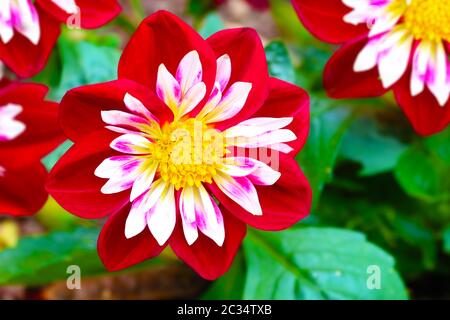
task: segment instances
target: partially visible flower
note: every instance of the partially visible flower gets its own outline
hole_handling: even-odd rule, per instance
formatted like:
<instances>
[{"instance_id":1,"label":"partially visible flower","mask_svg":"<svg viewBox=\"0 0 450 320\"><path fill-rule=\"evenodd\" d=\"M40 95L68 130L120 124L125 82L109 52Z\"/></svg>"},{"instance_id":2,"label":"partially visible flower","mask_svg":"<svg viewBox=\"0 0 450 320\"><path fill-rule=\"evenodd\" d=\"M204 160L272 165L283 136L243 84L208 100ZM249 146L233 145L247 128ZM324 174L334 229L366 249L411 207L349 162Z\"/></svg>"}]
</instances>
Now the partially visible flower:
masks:
<instances>
[{"instance_id":1,"label":"partially visible flower","mask_svg":"<svg viewBox=\"0 0 450 320\"><path fill-rule=\"evenodd\" d=\"M57 104L44 100L47 90L45 86L34 84L8 83L4 80L0 86L0 214L7 214L15 216L31 215L39 210L48 198L44 186L47 175L46 169L40 162L43 157L64 141L64 137L59 127L57 117Z\"/></svg>"},{"instance_id":2,"label":"partially visible flower","mask_svg":"<svg viewBox=\"0 0 450 320\"><path fill-rule=\"evenodd\" d=\"M305 142L309 127L309 97L302 89L269 76L263 47L256 32L250 29L236 29L219 32L205 41L189 26L172 14L161 11L144 20L125 49L119 64L119 80L75 89L66 94L61 105L61 123L66 133L75 144L60 160L52 170L47 187L53 197L68 211L85 218L109 217L100 235L98 245L99 255L108 269L115 270L125 268L157 255L168 245L181 258L205 278L213 280L227 271L246 233L246 224L265 230L278 230L287 228L308 214L311 202L311 189L294 158Z\"/></svg>"},{"instance_id":3,"label":"partially visible flower","mask_svg":"<svg viewBox=\"0 0 450 320\"><path fill-rule=\"evenodd\" d=\"M31 77L43 69L60 33L60 23L67 24L71 27L84 28L97 28L107 23L120 13L121 9L116 0L34 0L1 0L0 5L0 60L15 72L20 77Z\"/></svg>"},{"instance_id":4,"label":"partially visible flower","mask_svg":"<svg viewBox=\"0 0 450 320\"><path fill-rule=\"evenodd\" d=\"M378 96L392 89L399 104L417 132L423 135L434 134L446 128L450 122L450 62L448 57L450 45L450 1L446 0L327 0L323 1L303 0L291 0L305 26L314 34L324 41L343 45L330 60L325 70L324 84L330 96L337 98L350 98Z\"/></svg>"}]
</instances>

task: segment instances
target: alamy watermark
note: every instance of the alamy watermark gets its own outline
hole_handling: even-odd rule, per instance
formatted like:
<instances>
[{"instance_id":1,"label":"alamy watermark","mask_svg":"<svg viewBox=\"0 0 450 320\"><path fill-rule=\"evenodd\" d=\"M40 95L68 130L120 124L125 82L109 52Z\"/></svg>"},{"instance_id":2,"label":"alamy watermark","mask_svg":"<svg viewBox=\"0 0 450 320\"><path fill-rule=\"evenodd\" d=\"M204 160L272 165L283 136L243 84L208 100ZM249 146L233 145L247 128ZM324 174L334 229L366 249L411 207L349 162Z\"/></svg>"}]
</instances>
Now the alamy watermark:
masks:
<instances>
[{"instance_id":1,"label":"alamy watermark","mask_svg":"<svg viewBox=\"0 0 450 320\"><path fill-rule=\"evenodd\" d=\"M382 275L380 266L376 265L369 265L366 271L368 275L366 283L367 288L370 290L380 290L381 288L381 275Z\"/></svg>"},{"instance_id":2,"label":"alamy watermark","mask_svg":"<svg viewBox=\"0 0 450 320\"><path fill-rule=\"evenodd\" d=\"M67 267L66 272L69 275L66 282L66 285L69 290L81 290L81 268L77 265L71 265Z\"/></svg>"}]
</instances>

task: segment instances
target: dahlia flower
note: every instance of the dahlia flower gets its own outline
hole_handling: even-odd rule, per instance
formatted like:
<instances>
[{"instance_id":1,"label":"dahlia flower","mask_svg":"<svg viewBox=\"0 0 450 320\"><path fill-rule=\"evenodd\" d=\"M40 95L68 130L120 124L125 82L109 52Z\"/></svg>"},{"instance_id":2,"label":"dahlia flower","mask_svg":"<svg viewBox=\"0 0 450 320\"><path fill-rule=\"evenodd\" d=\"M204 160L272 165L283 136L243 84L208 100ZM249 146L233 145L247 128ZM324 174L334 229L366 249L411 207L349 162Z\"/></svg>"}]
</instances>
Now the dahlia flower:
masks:
<instances>
[{"instance_id":1,"label":"dahlia flower","mask_svg":"<svg viewBox=\"0 0 450 320\"><path fill-rule=\"evenodd\" d=\"M351 98L379 96L392 89L399 104L417 132L422 135L434 134L446 128L450 121L450 66L448 55L450 36L450 1L446 0L327 0L323 1L305 0L292 0L294 6L305 27L321 40L343 46L333 56L325 68L324 84L330 96L336 98Z\"/></svg>"},{"instance_id":2,"label":"dahlia flower","mask_svg":"<svg viewBox=\"0 0 450 320\"><path fill-rule=\"evenodd\" d=\"M107 23L120 13L121 9L116 0L34 0L1 0L0 5L0 60L19 76L23 78L33 76L43 69L60 33L60 24L64 23L74 28L97 28Z\"/></svg>"},{"instance_id":3,"label":"dahlia flower","mask_svg":"<svg viewBox=\"0 0 450 320\"><path fill-rule=\"evenodd\" d=\"M15 216L31 215L39 210L48 198L44 187L47 174L45 167L40 163L41 158L58 146L65 139L57 123L57 104L43 100L47 92L47 87L36 84L8 83L4 80L0 85L0 210L0 214L9 214Z\"/></svg>"},{"instance_id":4,"label":"dahlia flower","mask_svg":"<svg viewBox=\"0 0 450 320\"><path fill-rule=\"evenodd\" d=\"M85 218L109 217L97 241L99 254L106 267L111 270L121 269L158 255L167 245L183 260L205 278L213 279L223 274L229 267L246 233L246 225L265 230L279 230L291 226L309 213L311 198L310 187L294 158L305 142L309 126L309 98L303 90L293 85L269 76L263 47L256 32L246 28L221 31L204 40L189 26L172 14L161 10L144 20L125 49L119 64L119 80L77 88L67 93L61 104L61 123L67 135L75 144L60 160L51 172L47 187L52 196L68 211Z\"/></svg>"}]
</instances>

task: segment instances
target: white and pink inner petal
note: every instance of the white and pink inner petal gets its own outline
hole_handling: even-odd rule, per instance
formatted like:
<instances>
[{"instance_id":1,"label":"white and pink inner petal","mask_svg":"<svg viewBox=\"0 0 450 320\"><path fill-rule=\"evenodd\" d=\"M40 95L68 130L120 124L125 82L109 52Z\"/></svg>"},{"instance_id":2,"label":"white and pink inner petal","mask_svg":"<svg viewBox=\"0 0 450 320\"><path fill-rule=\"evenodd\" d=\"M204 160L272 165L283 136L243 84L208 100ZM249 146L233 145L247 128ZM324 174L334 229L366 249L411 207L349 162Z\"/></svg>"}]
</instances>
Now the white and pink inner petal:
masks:
<instances>
[{"instance_id":1,"label":"white and pink inner petal","mask_svg":"<svg viewBox=\"0 0 450 320\"><path fill-rule=\"evenodd\" d=\"M23 133L26 129L26 125L22 122L16 119L19 114L23 112L23 107L16 104L11 103L0 107L0 141L8 141L12 140L16 138Z\"/></svg>"},{"instance_id":2,"label":"white and pink inner petal","mask_svg":"<svg viewBox=\"0 0 450 320\"><path fill-rule=\"evenodd\" d=\"M38 44L41 36L40 26L38 13L34 4L29 0L2 0L0 3L0 38L5 45L10 42L13 37L15 32L22 34L25 37L36 46Z\"/></svg>"}]
</instances>

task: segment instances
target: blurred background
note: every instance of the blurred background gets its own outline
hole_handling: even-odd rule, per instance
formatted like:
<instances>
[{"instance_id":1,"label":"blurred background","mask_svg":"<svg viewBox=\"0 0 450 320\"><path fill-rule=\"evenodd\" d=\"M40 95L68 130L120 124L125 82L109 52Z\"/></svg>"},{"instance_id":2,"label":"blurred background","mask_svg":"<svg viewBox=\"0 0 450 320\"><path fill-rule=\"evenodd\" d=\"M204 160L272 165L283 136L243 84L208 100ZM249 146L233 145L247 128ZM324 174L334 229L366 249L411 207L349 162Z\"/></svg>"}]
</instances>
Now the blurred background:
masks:
<instances>
[{"instance_id":1,"label":"blurred background","mask_svg":"<svg viewBox=\"0 0 450 320\"><path fill-rule=\"evenodd\" d=\"M0 215L0 299L174 299L178 298L243 299L450 299L450 129L429 138L421 138L414 133L390 94L377 99L338 101L327 99L322 87L322 69L335 48L313 38L302 26L288 0L121 0L124 10L121 16L102 29L91 31L65 30L45 70L33 79L50 86L50 98L58 102L67 90L85 84L102 82L114 79L121 50L138 24L146 16L160 9L170 10L191 24L205 37L221 29L243 26L256 28L265 44L270 74L303 87L311 93L311 129L308 143L297 158L314 189L314 208L310 216L290 230L273 234L251 231L230 271L222 278L213 283L204 281L169 252L154 260L115 274L106 272L96 254L96 239L102 222L85 221L69 215L51 199L37 215L29 218L15 219ZM81 290L68 289L67 280L71 275L66 268L71 265L79 265L81 273ZM367 282L371 275L370 266L378 266L381 271L381 289L371 289ZM70 146L69 141L42 161L49 169Z\"/></svg>"}]
</instances>

